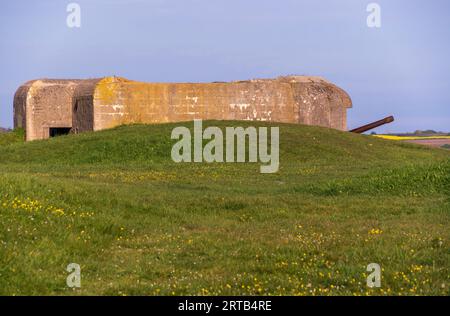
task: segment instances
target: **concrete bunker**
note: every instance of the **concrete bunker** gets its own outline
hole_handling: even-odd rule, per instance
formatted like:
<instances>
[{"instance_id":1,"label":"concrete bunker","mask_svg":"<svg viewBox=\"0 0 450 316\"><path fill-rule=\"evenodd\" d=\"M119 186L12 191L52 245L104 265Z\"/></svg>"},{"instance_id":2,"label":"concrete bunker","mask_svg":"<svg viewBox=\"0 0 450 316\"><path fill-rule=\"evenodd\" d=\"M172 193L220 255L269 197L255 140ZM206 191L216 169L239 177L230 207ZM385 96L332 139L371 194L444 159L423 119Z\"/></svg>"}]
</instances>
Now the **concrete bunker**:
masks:
<instances>
[{"instance_id":1,"label":"concrete bunker","mask_svg":"<svg viewBox=\"0 0 450 316\"><path fill-rule=\"evenodd\" d=\"M64 80L44 79L27 82L17 90L14 100L14 126L26 128L26 140L43 139L69 132L74 133L100 130L124 124L139 123L157 123L187 121L195 119L236 120L252 120L307 124L323 126L343 130L347 128L347 109L351 107L351 99L345 91L320 77L298 76L286 76L273 79L258 79L242 81L201 83L149 83L134 81L119 77L110 77L82 80Z\"/></svg>"},{"instance_id":2,"label":"concrete bunker","mask_svg":"<svg viewBox=\"0 0 450 316\"><path fill-rule=\"evenodd\" d=\"M14 127L20 127L26 129L26 140L41 139L48 138L52 136L60 135L64 131L70 130L72 126L72 98L74 90L79 80L40 79L27 82L17 90L14 99Z\"/></svg>"}]
</instances>

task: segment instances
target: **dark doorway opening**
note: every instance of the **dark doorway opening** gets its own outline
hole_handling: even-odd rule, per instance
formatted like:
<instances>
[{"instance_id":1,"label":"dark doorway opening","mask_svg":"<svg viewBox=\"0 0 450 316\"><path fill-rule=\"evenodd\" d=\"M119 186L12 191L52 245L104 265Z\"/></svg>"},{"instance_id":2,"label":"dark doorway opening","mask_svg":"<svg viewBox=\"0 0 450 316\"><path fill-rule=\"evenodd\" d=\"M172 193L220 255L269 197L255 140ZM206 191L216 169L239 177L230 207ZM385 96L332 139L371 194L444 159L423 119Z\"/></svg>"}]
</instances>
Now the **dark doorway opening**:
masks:
<instances>
[{"instance_id":1,"label":"dark doorway opening","mask_svg":"<svg viewBox=\"0 0 450 316\"><path fill-rule=\"evenodd\" d=\"M57 128L49 128L49 135L50 137L54 137L64 135L70 134L69 133L71 129L70 127L59 127Z\"/></svg>"}]
</instances>

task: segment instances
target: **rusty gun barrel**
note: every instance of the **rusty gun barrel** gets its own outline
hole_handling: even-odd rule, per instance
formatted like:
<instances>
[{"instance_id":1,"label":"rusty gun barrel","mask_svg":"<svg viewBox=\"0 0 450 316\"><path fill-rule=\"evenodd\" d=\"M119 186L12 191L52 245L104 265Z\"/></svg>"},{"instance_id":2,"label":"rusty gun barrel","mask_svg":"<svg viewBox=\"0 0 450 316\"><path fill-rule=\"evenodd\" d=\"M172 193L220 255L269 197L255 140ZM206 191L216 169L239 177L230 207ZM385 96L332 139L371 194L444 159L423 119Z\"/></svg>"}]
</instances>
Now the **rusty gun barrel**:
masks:
<instances>
[{"instance_id":1,"label":"rusty gun barrel","mask_svg":"<svg viewBox=\"0 0 450 316\"><path fill-rule=\"evenodd\" d=\"M357 133L363 133L367 131L375 128L385 124L390 123L394 121L394 117L393 116L389 116L380 120L364 125L354 129L350 130L350 132Z\"/></svg>"}]
</instances>

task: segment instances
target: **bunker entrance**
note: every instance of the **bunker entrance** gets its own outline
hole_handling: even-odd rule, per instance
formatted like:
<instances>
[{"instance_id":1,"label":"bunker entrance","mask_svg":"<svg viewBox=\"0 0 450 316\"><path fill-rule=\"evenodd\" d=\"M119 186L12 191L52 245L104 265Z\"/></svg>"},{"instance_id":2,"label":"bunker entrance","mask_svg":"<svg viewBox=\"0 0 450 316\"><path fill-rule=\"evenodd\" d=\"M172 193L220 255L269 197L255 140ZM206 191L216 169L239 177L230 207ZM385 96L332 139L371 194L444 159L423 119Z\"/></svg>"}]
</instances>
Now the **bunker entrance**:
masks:
<instances>
[{"instance_id":1,"label":"bunker entrance","mask_svg":"<svg viewBox=\"0 0 450 316\"><path fill-rule=\"evenodd\" d=\"M50 137L54 137L64 135L70 134L69 133L71 129L70 127L59 127L57 128L49 128L49 135Z\"/></svg>"}]
</instances>

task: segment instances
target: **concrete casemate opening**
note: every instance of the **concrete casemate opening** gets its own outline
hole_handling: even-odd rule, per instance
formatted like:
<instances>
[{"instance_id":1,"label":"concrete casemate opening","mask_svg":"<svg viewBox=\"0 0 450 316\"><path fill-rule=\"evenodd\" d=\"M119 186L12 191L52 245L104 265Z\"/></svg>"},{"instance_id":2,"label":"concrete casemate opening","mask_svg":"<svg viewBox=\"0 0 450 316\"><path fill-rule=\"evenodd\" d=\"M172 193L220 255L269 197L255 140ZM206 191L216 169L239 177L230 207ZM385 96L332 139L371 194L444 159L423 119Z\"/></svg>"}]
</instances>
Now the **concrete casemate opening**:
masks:
<instances>
[{"instance_id":1,"label":"concrete casemate opening","mask_svg":"<svg viewBox=\"0 0 450 316\"><path fill-rule=\"evenodd\" d=\"M49 135L50 137L54 137L64 135L70 134L69 133L71 129L70 127L62 127L52 128L53 127L49 128Z\"/></svg>"}]
</instances>

